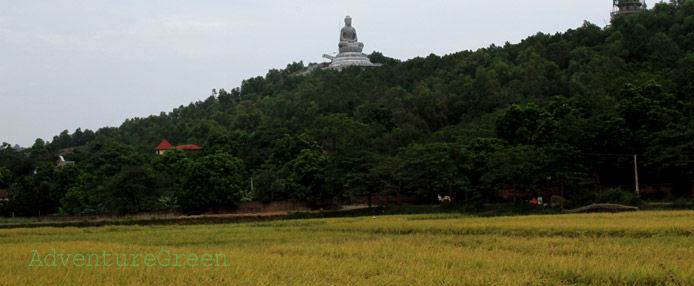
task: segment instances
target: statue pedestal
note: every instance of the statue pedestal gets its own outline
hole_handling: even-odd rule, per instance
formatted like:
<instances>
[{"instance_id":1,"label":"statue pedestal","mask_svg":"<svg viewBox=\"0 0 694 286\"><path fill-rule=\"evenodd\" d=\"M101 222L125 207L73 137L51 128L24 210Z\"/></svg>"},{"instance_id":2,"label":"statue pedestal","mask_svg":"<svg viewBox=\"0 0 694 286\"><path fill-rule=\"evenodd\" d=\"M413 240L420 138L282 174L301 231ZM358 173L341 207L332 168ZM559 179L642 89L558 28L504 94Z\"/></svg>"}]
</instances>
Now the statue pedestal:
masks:
<instances>
[{"instance_id":1,"label":"statue pedestal","mask_svg":"<svg viewBox=\"0 0 694 286\"><path fill-rule=\"evenodd\" d=\"M330 68L341 69L345 67L352 66L374 67L381 66L381 64L375 64L371 63L367 55L359 52L343 52L334 57L332 61L329 66Z\"/></svg>"}]
</instances>

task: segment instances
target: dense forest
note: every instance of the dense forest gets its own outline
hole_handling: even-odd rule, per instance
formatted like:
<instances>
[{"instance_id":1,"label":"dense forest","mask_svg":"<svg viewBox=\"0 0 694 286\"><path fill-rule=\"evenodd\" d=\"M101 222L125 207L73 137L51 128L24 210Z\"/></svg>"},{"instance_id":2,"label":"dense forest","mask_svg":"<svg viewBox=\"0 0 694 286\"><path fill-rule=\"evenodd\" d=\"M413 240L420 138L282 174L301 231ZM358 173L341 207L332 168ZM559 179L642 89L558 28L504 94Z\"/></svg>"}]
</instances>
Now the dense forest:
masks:
<instances>
[{"instance_id":1,"label":"dense forest","mask_svg":"<svg viewBox=\"0 0 694 286\"><path fill-rule=\"evenodd\" d=\"M552 35L539 33L516 44L494 45L474 51L400 61L376 52L369 55L372 62L384 64L378 68L316 69L309 74L301 61L242 82L240 88L213 90L208 98L158 115L126 120L121 126L61 133L48 142L38 138L33 146L20 150L5 142L0 150L0 189L7 189L10 201L0 201L0 215L115 213L119 214L178 209L186 214L234 208L242 201L275 201L287 199L346 202L353 198L374 195L416 195L422 203L436 201L437 194L453 196L456 201L487 202L499 200L499 189L510 188L523 195L542 187L563 187L569 203L579 204L595 200L606 188L620 187L625 191L634 191L634 154L637 158L641 184L667 184L673 197L691 197L694 171L694 0L659 3L643 13L615 17L605 29L587 22L580 27ZM171 150L159 156L153 150L164 138L175 145L192 144L203 146L199 151ZM59 155L76 163L55 167Z\"/></svg>"}]
</instances>

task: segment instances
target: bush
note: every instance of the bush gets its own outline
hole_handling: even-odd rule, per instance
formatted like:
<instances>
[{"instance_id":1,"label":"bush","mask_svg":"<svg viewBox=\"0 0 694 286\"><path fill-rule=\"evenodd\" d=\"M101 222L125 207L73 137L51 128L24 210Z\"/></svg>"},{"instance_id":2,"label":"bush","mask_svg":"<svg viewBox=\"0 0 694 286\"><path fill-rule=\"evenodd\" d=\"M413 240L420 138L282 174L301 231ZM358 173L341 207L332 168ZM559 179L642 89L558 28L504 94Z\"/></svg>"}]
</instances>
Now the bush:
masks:
<instances>
[{"instance_id":1,"label":"bush","mask_svg":"<svg viewBox=\"0 0 694 286\"><path fill-rule=\"evenodd\" d=\"M610 203L623 205L634 206L639 206L643 204L643 201L634 193L624 191L619 188L611 188L602 193L597 194L595 203Z\"/></svg>"},{"instance_id":2,"label":"bush","mask_svg":"<svg viewBox=\"0 0 694 286\"><path fill-rule=\"evenodd\" d=\"M565 199L560 196L554 195L550 197L550 206L554 208L559 208L562 204L562 203L566 204L566 203Z\"/></svg>"},{"instance_id":3,"label":"bush","mask_svg":"<svg viewBox=\"0 0 694 286\"><path fill-rule=\"evenodd\" d=\"M456 204L456 207L460 213L475 213L479 212L483 210L483 205L481 201L465 201L460 203Z\"/></svg>"},{"instance_id":4,"label":"bush","mask_svg":"<svg viewBox=\"0 0 694 286\"><path fill-rule=\"evenodd\" d=\"M596 192L592 191L583 190L579 190L573 194L569 200L564 201L564 209L571 209L589 205L597 201L597 197Z\"/></svg>"},{"instance_id":5,"label":"bush","mask_svg":"<svg viewBox=\"0 0 694 286\"><path fill-rule=\"evenodd\" d=\"M0 217L7 216L5 217L9 217L11 213L10 207L7 201L0 201Z\"/></svg>"},{"instance_id":6,"label":"bush","mask_svg":"<svg viewBox=\"0 0 694 286\"><path fill-rule=\"evenodd\" d=\"M673 202L673 206L674 208L683 209L687 209L693 207L693 206L692 202L684 198L679 198Z\"/></svg>"}]
</instances>

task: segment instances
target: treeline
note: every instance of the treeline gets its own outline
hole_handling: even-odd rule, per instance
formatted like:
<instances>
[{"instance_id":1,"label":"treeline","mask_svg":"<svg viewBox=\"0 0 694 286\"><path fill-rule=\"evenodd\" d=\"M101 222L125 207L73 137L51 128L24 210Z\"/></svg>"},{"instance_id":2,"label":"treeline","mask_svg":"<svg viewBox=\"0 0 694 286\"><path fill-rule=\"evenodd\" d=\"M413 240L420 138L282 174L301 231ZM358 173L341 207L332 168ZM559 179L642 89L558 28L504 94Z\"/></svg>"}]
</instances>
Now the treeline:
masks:
<instances>
[{"instance_id":1,"label":"treeline","mask_svg":"<svg viewBox=\"0 0 694 286\"><path fill-rule=\"evenodd\" d=\"M306 76L304 63L292 63L285 68L243 81L240 88L213 90L209 98L152 117L128 119L119 127L61 133L48 143L38 139L32 147L19 151L5 144L0 152L0 188L8 188L11 200L2 204L3 214L35 215L39 213L127 213L178 208L189 214L220 208L232 208L241 201L308 200L341 200L373 194L417 194L423 202L435 200L437 194L453 196L457 200L492 201L504 184L523 194L544 186L563 186L568 196L576 204L594 199L603 186L633 187L633 154L638 156L640 181L646 184L671 183L675 196L691 196L694 156L694 0L656 4L650 11L616 18L604 29L587 22L581 27L552 35L539 33L520 42L441 56L431 55L402 62L376 52L370 55L372 62L385 64L379 68L350 68L340 71L318 69ZM196 144L204 147L198 152L171 151L157 157L152 149L164 138L175 144ZM61 150L75 164L55 169L55 160Z\"/></svg>"}]
</instances>

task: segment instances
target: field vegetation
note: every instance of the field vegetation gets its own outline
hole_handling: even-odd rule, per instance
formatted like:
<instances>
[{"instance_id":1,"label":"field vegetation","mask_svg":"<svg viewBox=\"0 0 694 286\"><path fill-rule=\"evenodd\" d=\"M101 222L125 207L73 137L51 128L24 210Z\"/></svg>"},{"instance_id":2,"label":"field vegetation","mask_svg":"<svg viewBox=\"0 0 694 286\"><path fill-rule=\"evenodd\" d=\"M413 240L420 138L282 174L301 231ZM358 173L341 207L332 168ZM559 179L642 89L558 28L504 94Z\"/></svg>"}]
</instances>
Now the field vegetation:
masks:
<instances>
[{"instance_id":1,"label":"field vegetation","mask_svg":"<svg viewBox=\"0 0 694 286\"><path fill-rule=\"evenodd\" d=\"M4 273L1 285L58 285L94 283L99 285L228 284L245 285L581 285L694 285L694 211L652 211L614 214L542 215L486 218L466 216L458 213L372 216L345 218L332 218L210 225L124 226L0 229L0 267ZM28 266L32 260L32 249L43 255L52 252L53 247L57 253L71 254L106 253L157 253L165 249L171 253L226 254L228 267L180 266L144 266L78 267L73 265L50 267Z\"/></svg>"}]
</instances>

